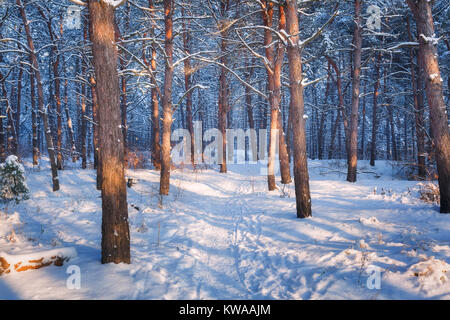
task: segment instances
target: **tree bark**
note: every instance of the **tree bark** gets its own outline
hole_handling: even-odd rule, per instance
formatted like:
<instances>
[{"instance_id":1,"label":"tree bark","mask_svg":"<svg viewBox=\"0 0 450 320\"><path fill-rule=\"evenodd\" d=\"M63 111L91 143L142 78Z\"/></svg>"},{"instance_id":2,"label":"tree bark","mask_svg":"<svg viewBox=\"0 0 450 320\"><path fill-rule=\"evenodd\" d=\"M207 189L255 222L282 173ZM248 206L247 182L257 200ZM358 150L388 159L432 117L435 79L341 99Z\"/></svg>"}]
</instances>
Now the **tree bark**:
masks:
<instances>
[{"instance_id":1,"label":"tree bark","mask_svg":"<svg viewBox=\"0 0 450 320\"><path fill-rule=\"evenodd\" d=\"M48 119L48 115L45 109L44 104L44 92L39 69L38 61L36 55L35 50L28 19L27 18L24 5L22 4L22 0L15 0L19 8L27 39L28 46L30 50L29 58L34 70L34 74L36 81L38 93L38 103L39 109L43 122L44 127L48 153L51 167L52 179L53 191L58 191L60 187L59 186L59 180L54 147L53 140L49 125Z\"/></svg>"},{"instance_id":2,"label":"tree bark","mask_svg":"<svg viewBox=\"0 0 450 320\"><path fill-rule=\"evenodd\" d=\"M38 165L39 161L39 153L38 134L37 129L38 125L37 112L35 96L35 84L34 73L31 67L30 70L30 89L31 111L32 133L32 146L33 150L32 151L33 165Z\"/></svg>"},{"instance_id":3,"label":"tree bark","mask_svg":"<svg viewBox=\"0 0 450 320\"><path fill-rule=\"evenodd\" d=\"M20 127L21 113L22 93L22 86L23 72L23 68L20 68L18 78L16 107L15 122L16 140L17 144L16 149L16 153L19 153L20 139Z\"/></svg>"},{"instance_id":4,"label":"tree bark","mask_svg":"<svg viewBox=\"0 0 450 320\"><path fill-rule=\"evenodd\" d=\"M446 113L446 107L444 103L441 76L437 56L437 50L434 41L430 40L434 35L434 27L431 6L431 2L424 0L413 1L411 0L406 0L413 14L416 22L417 31L419 35L419 50L421 54L423 68L426 79L425 88L430 111L432 135L436 150L435 153L438 175L440 194L440 213L450 213L450 136L448 126L448 117Z\"/></svg>"},{"instance_id":5,"label":"tree bark","mask_svg":"<svg viewBox=\"0 0 450 320\"><path fill-rule=\"evenodd\" d=\"M192 81L192 77L193 71L191 65L190 58L184 59L184 71L185 89L187 93L186 98L186 118L187 128L190 134L191 138L191 143L190 147L191 151L191 158L190 160L193 167L195 168L195 148L194 129L193 125L192 102L192 93L190 90ZM183 21L183 42L184 50L186 55L190 55L190 39L189 24L187 25ZM182 8L182 16L184 16L184 8Z\"/></svg>"},{"instance_id":6,"label":"tree bark","mask_svg":"<svg viewBox=\"0 0 450 320\"><path fill-rule=\"evenodd\" d=\"M94 169L96 169L96 184L97 190L101 190L102 180L102 173L100 157L99 134L99 130L98 107L98 101L96 87L96 83L95 79L92 75L90 78L90 84L92 99L92 106L93 128L93 135L94 157Z\"/></svg>"},{"instance_id":7,"label":"tree bark","mask_svg":"<svg viewBox=\"0 0 450 320\"><path fill-rule=\"evenodd\" d=\"M426 174L425 165L426 167L425 159L426 161L425 138L424 126L423 111L423 105L420 105L421 100L419 95L418 84L420 83L421 71L419 57L418 53L416 56L416 61L417 67L419 71L416 76L416 69L414 65L414 49L411 47L409 51L410 57L411 79L412 90L413 92L414 110L415 130L417 151L418 171L418 175L421 179L425 178ZM414 41L412 35L409 18L407 22L408 37L410 42Z\"/></svg>"},{"instance_id":8,"label":"tree bark","mask_svg":"<svg viewBox=\"0 0 450 320\"><path fill-rule=\"evenodd\" d=\"M165 69L164 90L162 102L163 112L163 130L162 134L161 157L160 195L168 195L169 191L170 183L171 149L171 127L173 119L172 118L172 93L173 71L173 22L172 18L173 14L173 5L172 0L164 0L164 10L165 32L165 46L166 64Z\"/></svg>"},{"instance_id":9,"label":"tree bark","mask_svg":"<svg viewBox=\"0 0 450 320\"><path fill-rule=\"evenodd\" d=\"M124 173L124 155L123 134L120 127L121 123L119 78L117 70L117 63L118 55L114 32L114 10L113 6L103 1L89 0L90 36L92 43L93 62L95 73L98 104L99 132L99 138L102 179L102 263L130 263L130 237L128 219L127 197Z\"/></svg>"},{"instance_id":10,"label":"tree bark","mask_svg":"<svg viewBox=\"0 0 450 320\"><path fill-rule=\"evenodd\" d=\"M151 97L152 130L151 155L152 163L156 170L161 170L161 156L160 133L159 105L158 96L158 91L157 87L156 76L154 76L151 81L152 82ZM156 54L157 54L154 42L151 47L151 61L150 65L152 73L155 75L157 67L156 60ZM154 9L154 5L152 0L149 0L149 9ZM155 23L156 22L152 21L153 27L151 30L152 35L154 35Z\"/></svg>"},{"instance_id":11,"label":"tree bark","mask_svg":"<svg viewBox=\"0 0 450 320\"><path fill-rule=\"evenodd\" d=\"M361 27L361 0L355 0L355 19L354 21L355 25L353 43L354 47L353 58L352 92L352 104L350 122L350 131L347 154L348 160L348 166L347 181L352 182L356 182L357 176L357 158L358 126L358 114L359 108L361 61L362 42Z\"/></svg>"},{"instance_id":12,"label":"tree bark","mask_svg":"<svg viewBox=\"0 0 450 320\"><path fill-rule=\"evenodd\" d=\"M288 153L285 133L283 127L281 108L281 75L285 49L282 43L278 43L278 45L274 62L274 72L273 79L274 83L273 92L273 101L274 107L278 110L277 115L277 125L279 137L279 157L281 176L281 184L288 184L292 182L290 171L289 155ZM286 30L286 19L283 6L279 6L279 30Z\"/></svg>"},{"instance_id":13,"label":"tree bark","mask_svg":"<svg viewBox=\"0 0 450 320\"><path fill-rule=\"evenodd\" d=\"M280 101L275 102L274 91L274 53L273 46L269 45L272 43L272 31L269 29L264 29L264 40L265 54L267 62L266 68L267 74L267 82L269 102L271 112L270 113L270 134L269 138L268 167L268 190L272 191L276 189L275 173L274 171L275 167L276 145L278 138L278 118L279 106L275 105ZM273 28L273 3L266 0L263 4L263 18L264 26L268 28Z\"/></svg>"},{"instance_id":14,"label":"tree bark","mask_svg":"<svg viewBox=\"0 0 450 320\"><path fill-rule=\"evenodd\" d=\"M294 176L296 197L297 215L298 218L305 218L311 216L311 201L309 185L309 176L307 164L305 119L303 119L304 109L302 78L302 68L301 53L298 47L299 37L299 30L297 10L297 0L286 0L286 11L287 31L290 36L288 43L289 76L290 84L290 115L292 123L293 137Z\"/></svg>"},{"instance_id":15,"label":"tree bark","mask_svg":"<svg viewBox=\"0 0 450 320\"><path fill-rule=\"evenodd\" d=\"M380 81L380 73L381 53L378 53L377 56L375 66L376 77L374 85L373 101L372 116L372 127L371 144L370 165L375 167L376 154L377 156L376 147L376 143L378 123L378 117L377 113L378 109L378 101Z\"/></svg>"},{"instance_id":16,"label":"tree bark","mask_svg":"<svg viewBox=\"0 0 450 320\"><path fill-rule=\"evenodd\" d=\"M220 164L220 173L227 173L227 142L226 131L227 125L228 103L228 94L227 71L224 66L220 68L219 84L218 111L218 128L222 135L222 150L218 150L219 155L218 159ZM218 25L221 37L220 50L221 54L220 63L227 66L227 59L226 55L227 43L228 30L227 25L228 21L225 19L220 21ZM224 16L227 9L226 4L223 2L221 3L222 9L222 13Z\"/></svg>"}]
</instances>

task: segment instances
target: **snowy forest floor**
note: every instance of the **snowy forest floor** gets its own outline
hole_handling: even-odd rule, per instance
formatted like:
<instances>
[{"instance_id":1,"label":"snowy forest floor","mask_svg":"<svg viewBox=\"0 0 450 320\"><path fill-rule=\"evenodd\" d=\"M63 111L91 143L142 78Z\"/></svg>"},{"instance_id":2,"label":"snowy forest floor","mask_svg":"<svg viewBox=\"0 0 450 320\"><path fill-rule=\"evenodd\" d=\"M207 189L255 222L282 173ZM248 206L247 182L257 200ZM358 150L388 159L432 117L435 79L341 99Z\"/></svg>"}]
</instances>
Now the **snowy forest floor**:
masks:
<instances>
[{"instance_id":1,"label":"snowy forest floor","mask_svg":"<svg viewBox=\"0 0 450 320\"><path fill-rule=\"evenodd\" d=\"M389 163L380 160L373 169L364 161L357 163L364 173L359 174L357 183L346 183L344 161L338 166L336 161L309 161L313 217L308 219L296 219L294 184L268 193L266 178L260 171L260 165L229 165L229 173L221 174L211 169L177 169L172 172L170 195L160 202L158 194L159 172L151 170L127 170L127 176L135 178L136 184L128 189L132 265L100 264L101 218L100 192L95 190L95 171L72 168L60 172L61 191L51 192L50 173L45 162L39 171L25 163L31 198L23 203L9 207L7 215L0 218L0 251L12 254L59 248L74 247L79 254L62 267L52 266L24 272L14 272L0 277L0 299L424 299L450 299L450 215L439 214L437 206L419 201L418 192L421 182L396 179ZM68 265L78 265L81 271L81 289L72 291L66 287ZM373 266L381 268L381 288L370 290L366 284Z\"/></svg>"}]
</instances>

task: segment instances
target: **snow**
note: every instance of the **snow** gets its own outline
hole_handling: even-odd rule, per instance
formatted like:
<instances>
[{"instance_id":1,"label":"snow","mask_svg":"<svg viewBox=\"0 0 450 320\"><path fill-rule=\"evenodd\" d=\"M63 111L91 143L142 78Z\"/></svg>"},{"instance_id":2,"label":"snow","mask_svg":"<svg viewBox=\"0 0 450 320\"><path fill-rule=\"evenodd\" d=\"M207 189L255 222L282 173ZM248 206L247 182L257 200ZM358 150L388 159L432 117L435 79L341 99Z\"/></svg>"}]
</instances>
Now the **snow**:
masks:
<instances>
[{"instance_id":1,"label":"snow","mask_svg":"<svg viewBox=\"0 0 450 320\"><path fill-rule=\"evenodd\" d=\"M71 259L77 256L76 248L66 247L68 248L61 248L46 250L35 250L33 249L23 250L18 254L9 254L4 252L0 252L0 257L4 258L9 264L13 265L29 261L35 261L43 258L42 263L46 263L46 262L51 260L52 257L58 257ZM14 269L10 270L13 271Z\"/></svg>"},{"instance_id":2,"label":"snow","mask_svg":"<svg viewBox=\"0 0 450 320\"><path fill-rule=\"evenodd\" d=\"M432 74L429 76L430 80L433 80L439 76L439 75L435 73L433 74Z\"/></svg>"},{"instance_id":3,"label":"snow","mask_svg":"<svg viewBox=\"0 0 450 320\"><path fill-rule=\"evenodd\" d=\"M433 45L437 45L440 39L439 37L438 39L434 33L433 35L429 37L424 35L424 34L421 33L419 36L421 38L427 43L431 43Z\"/></svg>"},{"instance_id":4,"label":"snow","mask_svg":"<svg viewBox=\"0 0 450 320\"><path fill-rule=\"evenodd\" d=\"M266 177L259 174L261 165L228 165L228 174L219 174L217 170L201 168L194 171L186 167L172 171L170 195L161 199L158 194L159 172L151 170L129 170L126 175L135 179L136 183L128 192L132 264L101 264L101 193L95 189L95 171L70 168L60 172L61 190L53 193L48 163L42 163L39 172L28 162L25 166L31 199L9 208L8 215L0 217L0 250L10 256L29 254L50 250L77 250L68 264L0 276L0 299L430 299L450 299L450 287L448 278L450 253L450 224L448 215L439 214L437 206L420 201L418 194L420 186L417 182L393 178L395 171L388 163L381 161L373 168L365 161L358 161L358 183L345 182L344 161L309 161L313 218L297 220L295 210L295 195L293 183L268 193ZM66 284L71 266L78 266L81 274L80 290L70 289ZM368 285L369 280L376 270L380 271L380 290ZM7 240L12 230L16 230L14 241Z\"/></svg>"}]
</instances>

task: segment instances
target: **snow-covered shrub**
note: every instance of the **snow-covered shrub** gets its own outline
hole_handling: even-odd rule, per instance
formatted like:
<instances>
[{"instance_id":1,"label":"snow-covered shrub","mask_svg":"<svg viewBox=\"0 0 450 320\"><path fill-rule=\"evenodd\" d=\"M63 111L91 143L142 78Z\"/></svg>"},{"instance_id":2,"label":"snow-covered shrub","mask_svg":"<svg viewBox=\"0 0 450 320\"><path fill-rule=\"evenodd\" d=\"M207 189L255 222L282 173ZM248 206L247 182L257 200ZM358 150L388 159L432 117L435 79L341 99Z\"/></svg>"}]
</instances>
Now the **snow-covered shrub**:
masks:
<instances>
[{"instance_id":1,"label":"snow-covered shrub","mask_svg":"<svg viewBox=\"0 0 450 320\"><path fill-rule=\"evenodd\" d=\"M421 187L419 191L420 199L425 202L434 204L439 205L440 201L440 195L439 186L436 184L432 183L428 183L426 184L421 184Z\"/></svg>"},{"instance_id":2,"label":"snow-covered shrub","mask_svg":"<svg viewBox=\"0 0 450 320\"><path fill-rule=\"evenodd\" d=\"M29 191L25 181L25 171L23 166L18 162L18 158L14 154L7 157L5 163L0 163L0 198L2 202L7 204L12 201L18 203L23 200L29 199Z\"/></svg>"}]
</instances>

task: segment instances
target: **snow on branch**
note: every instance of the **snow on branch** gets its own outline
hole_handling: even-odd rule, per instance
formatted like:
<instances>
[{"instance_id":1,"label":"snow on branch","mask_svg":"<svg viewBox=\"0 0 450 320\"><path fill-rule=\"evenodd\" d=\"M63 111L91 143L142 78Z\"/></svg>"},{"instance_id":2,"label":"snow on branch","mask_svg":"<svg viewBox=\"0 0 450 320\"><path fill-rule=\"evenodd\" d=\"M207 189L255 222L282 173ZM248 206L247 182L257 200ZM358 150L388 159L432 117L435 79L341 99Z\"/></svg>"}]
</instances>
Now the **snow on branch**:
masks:
<instances>
[{"instance_id":1,"label":"snow on branch","mask_svg":"<svg viewBox=\"0 0 450 320\"><path fill-rule=\"evenodd\" d=\"M402 48L407 47L412 47L419 46L419 43L417 42L403 42L388 48L387 47L387 51L391 51Z\"/></svg>"},{"instance_id":2,"label":"snow on branch","mask_svg":"<svg viewBox=\"0 0 450 320\"><path fill-rule=\"evenodd\" d=\"M438 43L442 38L442 36L438 38L437 39L435 34L431 35L433 36L428 37L421 33L418 37L423 39L425 43L431 43L433 45L437 45Z\"/></svg>"},{"instance_id":3,"label":"snow on branch","mask_svg":"<svg viewBox=\"0 0 450 320\"><path fill-rule=\"evenodd\" d=\"M338 4L337 6L336 4L335 11L333 14L325 24L321 27L310 37L302 41L300 39L298 43L299 48L303 48L311 42L315 40L318 36L320 36L324 29L330 24L331 24L336 17L339 13L339 11L337 8Z\"/></svg>"}]
</instances>

